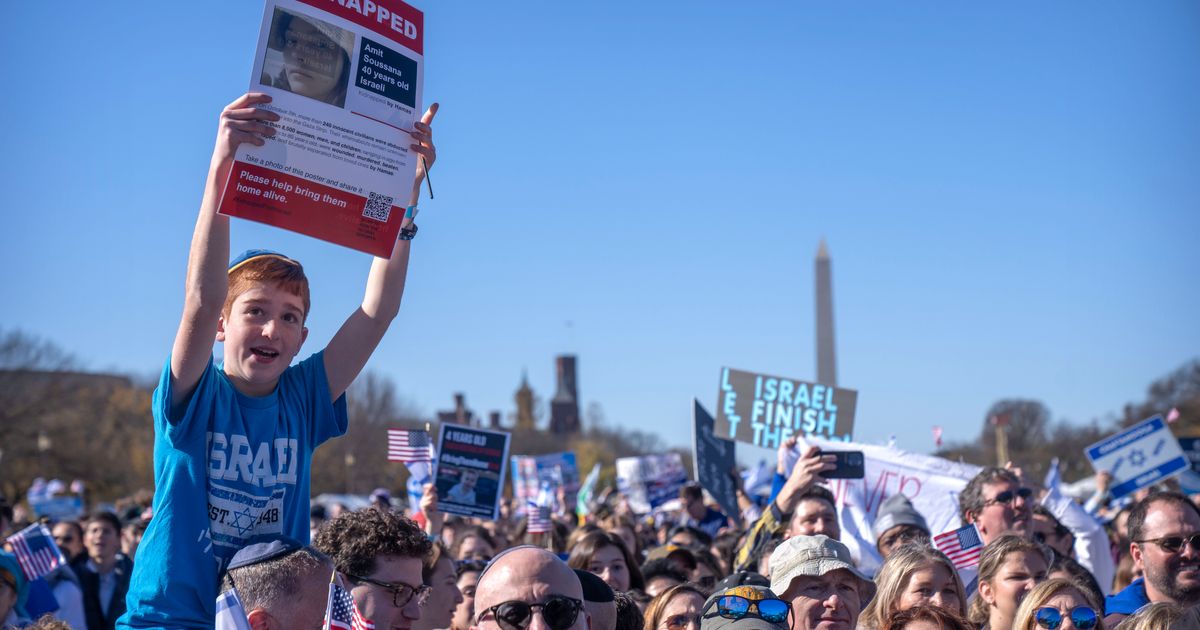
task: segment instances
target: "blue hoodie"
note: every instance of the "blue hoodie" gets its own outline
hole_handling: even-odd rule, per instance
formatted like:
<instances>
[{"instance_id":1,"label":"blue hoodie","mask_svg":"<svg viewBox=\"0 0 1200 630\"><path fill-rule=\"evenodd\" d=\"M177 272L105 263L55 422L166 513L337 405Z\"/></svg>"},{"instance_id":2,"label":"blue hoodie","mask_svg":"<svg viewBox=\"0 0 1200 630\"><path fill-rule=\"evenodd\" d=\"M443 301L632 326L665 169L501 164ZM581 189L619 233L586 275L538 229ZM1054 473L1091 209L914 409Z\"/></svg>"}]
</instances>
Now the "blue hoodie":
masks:
<instances>
[{"instance_id":1,"label":"blue hoodie","mask_svg":"<svg viewBox=\"0 0 1200 630\"><path fill-rule=\"evenodd\" d=\"M1116 614L1131 615L1144 606L1150 603L1145 588L1143 578L1138 578L1131 583L1126 588L1119 592L1108 596L1105 600L1105 615Z\"/></svg>"}]
</instances>

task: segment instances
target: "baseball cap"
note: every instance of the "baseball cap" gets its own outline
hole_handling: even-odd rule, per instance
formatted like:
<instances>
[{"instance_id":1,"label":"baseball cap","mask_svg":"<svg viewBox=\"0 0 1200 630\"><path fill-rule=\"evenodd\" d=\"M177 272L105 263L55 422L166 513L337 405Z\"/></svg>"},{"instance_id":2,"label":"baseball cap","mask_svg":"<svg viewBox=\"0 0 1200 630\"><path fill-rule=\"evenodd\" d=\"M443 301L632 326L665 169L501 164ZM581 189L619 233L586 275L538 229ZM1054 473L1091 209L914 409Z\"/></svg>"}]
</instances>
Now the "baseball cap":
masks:
<instances>
[{"instance_id":1,"label":"baseball cap","mask_svg":"<svg viewBox=\"0 0 1200 630\"><path fill-rule=\"evenodd\" d=\"M794 578L805 576L818 577L839 569L846 569L858 579L861 603L864 607L874 595L876 587L873 581L855 567L849 549L842 543L823 535L808 536L803 535L792 537L784 541L775 549L770 558L771 577L771 590L780 593L786 592Z\"/></svg>"},{"instance_id":2,"label":"baseball cap","mask_svg":"<svg viewBox=\"0 0 1200 630\"><path fill-rule=\"evenodd\" d=\"M741 585L715 591L705 602L700 626L701 630L790 630L790 619L776 623L771 622L754 613L750 613L738 619L733 619L722 616L718 611L717 600L726 596L739 596L753 602L765 599L779 599L775 592L766 586L750 585Z\"/></svg>"}]
</instances>

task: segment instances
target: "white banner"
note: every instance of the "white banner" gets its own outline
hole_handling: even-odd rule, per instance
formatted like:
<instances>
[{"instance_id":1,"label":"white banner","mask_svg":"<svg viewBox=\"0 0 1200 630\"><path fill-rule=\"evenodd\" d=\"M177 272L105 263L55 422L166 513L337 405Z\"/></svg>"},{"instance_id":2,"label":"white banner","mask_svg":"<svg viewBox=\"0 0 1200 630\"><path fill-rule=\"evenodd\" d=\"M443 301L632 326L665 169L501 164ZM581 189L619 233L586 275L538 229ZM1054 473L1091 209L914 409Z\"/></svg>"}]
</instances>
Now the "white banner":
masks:
<instances>
[{"instance_id":1,"label":"white banner","mask_svg":"<svg viewBox=\"0 0 1200 630\"><path fill-rule=\"evenodd\" d=\"M865 460L865 479L844 479L830 480L827 485L837 499L842 542L848 546L860 569L873 575L883 562L877 551L871 526L875 520L879 507L886 498L897 493L904 493L926 520L933 536L961 527L958 511L958 494L982 468L973 465L953 462L946 459L903 451L893 447L809 438L801 438L787 464L788 471L810 443L826 451L863 451Z\"/></svg>"}]
</instances>

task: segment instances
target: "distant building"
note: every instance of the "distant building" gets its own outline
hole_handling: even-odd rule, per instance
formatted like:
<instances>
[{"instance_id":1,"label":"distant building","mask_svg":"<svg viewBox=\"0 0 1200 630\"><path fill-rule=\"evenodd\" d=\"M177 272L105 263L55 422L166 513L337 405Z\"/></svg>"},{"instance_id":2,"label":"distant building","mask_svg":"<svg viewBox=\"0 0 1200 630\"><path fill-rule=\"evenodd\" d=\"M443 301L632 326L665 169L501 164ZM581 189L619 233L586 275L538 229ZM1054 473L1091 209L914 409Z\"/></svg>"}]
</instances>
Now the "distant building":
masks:
<instances>
[{"instance_id":1,"label":"distant building","mask_svg":"<svg viewBox=\"0 0 1200 630\"><path fill-rule=\"evenodd\" d=\"M514 395L517 410L516 415L516 419L514 428L518 431L533 431L536 427L534 411L534 393L528 383L527 374L523 369L521 385Z\"/></svg>"},{"instance_id":2,"label":"distant building","mask_svg":"<svg viewBox=\"0 0 1200 630\"><path fill-rule=\"evenodd\" d=\"M437 412L437 419L439 424L453 424L477 426L473 412L465 407L465 396L462 392L454 394L455 406L454 410Z\"/></svg>"},{"instance_id":3,"label":"distant building","mask_svg":"<svg viewBox=\"0 0 1200 630\"><path fill-rule=\"evenodd\" d=\"M564 435L578 433L581 429L578 391L577 386L577 358L573 355L561 355L556 358L557 390L551 402L550 432L557 435Z\"/></svg>"}]
</instances>

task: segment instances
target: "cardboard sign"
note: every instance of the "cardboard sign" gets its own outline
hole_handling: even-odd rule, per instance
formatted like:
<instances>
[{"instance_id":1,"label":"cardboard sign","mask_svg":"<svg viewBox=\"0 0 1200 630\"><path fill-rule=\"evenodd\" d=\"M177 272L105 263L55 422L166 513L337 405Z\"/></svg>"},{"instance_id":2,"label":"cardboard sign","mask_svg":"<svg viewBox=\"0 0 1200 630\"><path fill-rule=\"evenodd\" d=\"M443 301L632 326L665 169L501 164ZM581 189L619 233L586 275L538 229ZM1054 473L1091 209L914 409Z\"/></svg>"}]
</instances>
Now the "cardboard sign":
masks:
<instances>
[{"instance_id":1,"label":"cardboard sign","mask_svg":"<svg viewBox=\"0 0 1200 630\"><path fill-rule=\"evenodd\" d=\"M796 435L846 441L851 439L857 402L857 391L779 377L722 368L715 428L715 435L767 448L776 448L790 437Z\"/></svg>"},{"instance_id":2,"label":"cardboard sign","mask_svg":"<svg viewBox=\"0 0 1200 630\"><path fill-rule=\"evenodd\" d=\"M702 406L697 399L693 402L694 430L693 440L694 452L694 469L695 477L704 489L708 491L720 505L723 512L735 521L739 521L740 511L737 504L735 488L731 474L736 465L735 442L719 438L714 435L714 419Z\"/></svg>"},{"instance_id":3,"label":"cardboard sign","mask_svg":"<svg viewBox=\"0 0 1200 630\"><path fill-rule=\"evenodd\" d=\"M529 500L536 502L542 487L548 483L553 490L563 486L567 506L575 505L580 484L575 455L573 451L535 456L516 455L511 457L513 495L516 514L524 514Z\"/></svg>"},{"instance_id":4,"label":"cardboard sign","mask_svg":"<svg viewBox=\"0 0 1200 630\"><path fill-rule=\"evenodd\" d=\"M510 434L506 432L492 431L459 425L442 424L440 431L436 470L434 477L438 495L438 507L440 512L492 519L497 519L505 471L504 463L508 454Z\"/></svg>"},{"instance_id":5,"label":"cardboard sign","mask_svg":"<svg viewBox=\"0 0 1200 630\"><path fill-rule=\"evenodd\" d=\"M840 479L829 481L827 485L837 499L842 542L848 546L859 568L872 575L881 565L883 561L875 546L876 540L871 530L883 501L894 494L901 493L907 496L917 511L921 513L934 534L951 531L961 526L958 510L958 495L970 479L980 472L980 467L922 454L908 452L887 446L815 439L799 439L795 449L789 453L785 466L789 472L801 453L810 445L815 445L826 451L858 450L863 452L865 463L865 476L861 479Z\"/></svg>"},{"instance_id":6,"label":"cardboard sign","mask_svg":"<svg viewBox=\"0 0 1200 630\"><path fill-rule=\"evenodd\" d=\"M1154 416L1088 447L1085 452L1096 471L1106 470L1114 477L1110 493L1113 498L1121 498L1138 490L1180 473L1189 467L1189 460L1184 454L1178 442L1161 416Z\"/></svg>"},{"instance_id":7,"label":"cardboard sign","mask_svg":"<svg viewBox=\"0 0 1200 630\"><path fill-rule=\"evenodd\" d=\"M240 144L219 206L220 213L265 223L383 257L390 256L403 220L419 156L410 150L412 125L421 115L423 75L423 13L399 0L375 0L361 3L321 2L314 0L266 0L249 91L269 93L273 100L260 108L278 113L282 119L271 125L276 131L261 147L248 143Z\"/></svg>"},{"instance_id":8,"label":"cardboard sign","mask_svg":"<svg viewBox=\"0 0 1200 630\"><path fill-rule=\"evenodd\" d=\"M618 490L627 497L630 507L638 514L647 514L670 500L678 498L680 489L689 481L678 452L663 455L620 458L616 460L617 482Z\"/></svg>"}]
</instances>

